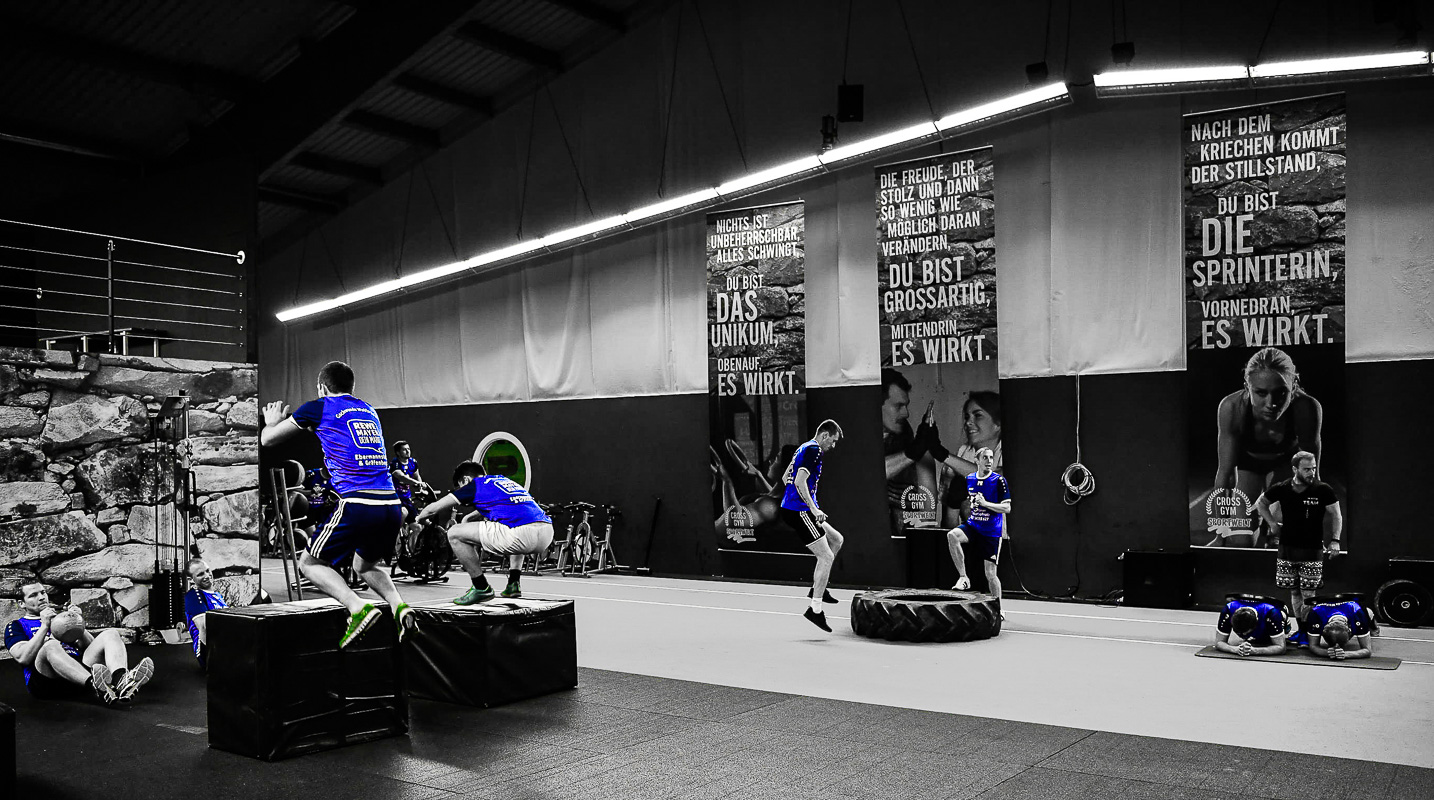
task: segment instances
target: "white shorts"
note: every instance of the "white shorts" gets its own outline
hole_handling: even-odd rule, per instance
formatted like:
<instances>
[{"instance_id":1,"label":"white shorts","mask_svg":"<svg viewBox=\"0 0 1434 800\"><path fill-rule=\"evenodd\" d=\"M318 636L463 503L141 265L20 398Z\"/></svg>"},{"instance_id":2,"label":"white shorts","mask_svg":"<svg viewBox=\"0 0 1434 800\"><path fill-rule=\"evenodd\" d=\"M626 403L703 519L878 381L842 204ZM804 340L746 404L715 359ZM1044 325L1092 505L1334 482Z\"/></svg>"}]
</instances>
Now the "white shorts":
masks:
<instances>
[{"instance_id":1,"label":"white shorts","mask_svg":"<svg viewBox=\"0 0 1434 800\"><path fill-rule=\"evenodd\" d=\"M554 528L550 522L535 522L516 527L510 527L491 520L477 520L454 528L476 527L477 539L483 550L496 555L524 555L540 553L552 544L554 537ZM466 540L471 541L471 536L462 536Z\"/></svg>"}]
</instances>

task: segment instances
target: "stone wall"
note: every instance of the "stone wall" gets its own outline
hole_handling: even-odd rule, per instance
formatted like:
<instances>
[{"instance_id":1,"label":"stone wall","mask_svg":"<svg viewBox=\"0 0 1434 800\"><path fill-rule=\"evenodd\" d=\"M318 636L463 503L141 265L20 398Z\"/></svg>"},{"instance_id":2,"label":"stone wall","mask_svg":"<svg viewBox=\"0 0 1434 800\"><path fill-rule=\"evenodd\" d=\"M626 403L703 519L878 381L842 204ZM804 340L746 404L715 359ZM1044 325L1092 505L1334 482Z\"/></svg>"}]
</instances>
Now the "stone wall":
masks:
<instances>
[{"instance_id":1,"label":"stone wall","mask_svg":"<svg viewBox=\"0 0 1434 800\"><path fill-rule=\"evenodd\" d=\"M51 587L51 601L79 604L90 627L149 627L149 587L155 571L155 530L167 538L176 513L173 479L167 456L157 465L149 418L165 397L186 390L191 398L188 449L197 487L197 504L188 521L199 552L209 562L231 604L245 603L258 589L259 498L257 376L254 365L128 356L84 355L61 351L0 348L0 626L19 615L20 586L37 578Z\"/></svg>"}]
</instances>

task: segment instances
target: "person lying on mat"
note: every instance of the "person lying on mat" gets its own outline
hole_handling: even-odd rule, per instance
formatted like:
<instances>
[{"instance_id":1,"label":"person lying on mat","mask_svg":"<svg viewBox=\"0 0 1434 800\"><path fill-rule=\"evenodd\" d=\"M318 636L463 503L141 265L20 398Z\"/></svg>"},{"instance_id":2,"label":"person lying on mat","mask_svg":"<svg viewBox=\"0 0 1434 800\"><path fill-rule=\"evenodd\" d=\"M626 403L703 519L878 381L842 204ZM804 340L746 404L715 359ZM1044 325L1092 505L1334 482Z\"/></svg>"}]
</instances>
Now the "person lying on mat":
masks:
<instances>
[{"instance_id":1,"label":"person lying on mat","mask_svg":"<svg viewBox=\"0 0 1434 800\"><path fill-rule=\"evenodd\" d=\"M1308 637L1308 649L1317 656L1338 660L1369 658L1372 654L1372 642L1367 611L1356 599L1337 603L1316 603L1311 606L1305 621L1304 629ZM1358 649L1346 649L1352 639Z\"/></svg>"},{"instance_id":2,"label":"person lying on mat","mask_svg":"<svg viewBox=\"0 0 1434 800\"><path fill-rule=\"evenodd\" d=\"M107 706L115 702L128 702L153 675L154 665L149 657L144 658L132 668L128 667L126 646L117 629L107 629L96 635L88 632L78 611L72 607L61 611L50 605L46 587L38 581L21 585L23 614L5 628L5 644L16 662L22 667L27 690L32 696L42 699L61 699L79 696L88 688Z\"/></svg>"},{"instance_id":3,"label":"person lying on mat","mask_svg":"<svg viewBox=\"0 0 1434 800\"><path fill-rule=\"evenodd\" d=\"M473 582L473 587L452 602L458 605L469 605L491 599L496 596L482 569L482 550L509 558L509 575L507 585L501 594L506 598L521 598L520 579L522 560L527 555L540 555L553 543L554 531L551 519L537 504L523 486L504 476L487 474L483 466L475 462L465 460L455 469L454 482L459 485L452 493L424 507L415 521L424 523L462 504L472 506L483 518L472 522L466 521L449 528L447 534L454 553Z\"/></svg>"},{"instance_id":4,"label":"person lying on mat","mask_svg":"<svg viewBox=\"0 0 1434 800\"><path fill-rule=\"evenodd\" d=\"M1215 646L1218 651L1243 656L1266 656L1283 654L1286 649L1286 620L1284 612L1277 606L1269 602L1235 598L1227 604L1218 619Z\"/></svg>"}]
</instances>

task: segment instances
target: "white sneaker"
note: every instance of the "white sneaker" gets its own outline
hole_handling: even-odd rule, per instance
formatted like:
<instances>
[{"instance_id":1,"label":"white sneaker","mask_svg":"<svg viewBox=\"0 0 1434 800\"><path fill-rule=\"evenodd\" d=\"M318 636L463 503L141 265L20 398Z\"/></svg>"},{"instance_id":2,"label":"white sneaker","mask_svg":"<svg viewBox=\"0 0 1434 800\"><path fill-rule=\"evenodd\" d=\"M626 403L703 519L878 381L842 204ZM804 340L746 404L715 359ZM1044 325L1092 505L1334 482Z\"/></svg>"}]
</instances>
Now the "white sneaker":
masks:
<instances>
[{"instance_id":1,"label":"white sneaker","mask_svg":"<svg viewBox=\"0 0 1434 800\"><path fill-rule=\"evenodd\" d=\"M953 589L957 591L965 591L970 589L970 583L969 578L963 576L959 578Z\"/></svg>"}]
</instances>

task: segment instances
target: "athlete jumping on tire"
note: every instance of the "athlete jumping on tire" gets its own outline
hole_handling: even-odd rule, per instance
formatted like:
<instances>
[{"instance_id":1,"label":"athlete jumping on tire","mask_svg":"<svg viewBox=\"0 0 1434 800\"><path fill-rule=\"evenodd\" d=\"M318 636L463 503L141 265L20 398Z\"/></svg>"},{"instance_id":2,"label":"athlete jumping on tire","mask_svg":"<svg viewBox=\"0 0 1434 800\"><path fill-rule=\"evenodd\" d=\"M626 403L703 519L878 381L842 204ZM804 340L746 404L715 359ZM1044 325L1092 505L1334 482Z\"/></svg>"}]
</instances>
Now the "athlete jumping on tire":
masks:
<instances>
[{"instance_id":1,"label":"athlete jumping on tire","mask_svg":"<svg viewBox=\"0 0 1434 800\"><path fill-rule=\"evenodd\" d=\"M1010 513L1010 494L1005 478L992 470L994 462L994 451L984 447L976 453L977 471L966 477L966 495L961 504L965 506L965 522L948 532L947 537L949 551L960 577L953 589L964 590L971 588L962 545L968 541L974 545L981 558L990 593L999 600L1001 596L1001 586L997 573L1003 533L1004 515ZM954 491L947 494L948 506L953 502Z\"/></svg>"},{"instance_id":2,"label":"athlete jumping on tire","mask_svg":"<svg viewBox=\"0 0 1434 800\"><path fill-rule=\"evenodd\" d=\"M783 520L796 531L816 558L810 604L804 612L804 617L823 630L832 632L822 607L822 601L835 602L826 589L833 563L844 542L843 536L827 521L828 517L817 504L817 488L821 473L823 455L835 448L843 434L839 425L833 420L826 420L819 425L813 438L798 447L784 475L785 490L780 513Z\"/></svg>"}]
</instances>

